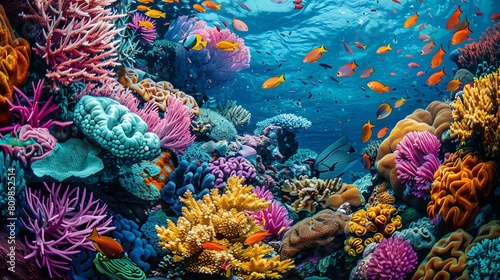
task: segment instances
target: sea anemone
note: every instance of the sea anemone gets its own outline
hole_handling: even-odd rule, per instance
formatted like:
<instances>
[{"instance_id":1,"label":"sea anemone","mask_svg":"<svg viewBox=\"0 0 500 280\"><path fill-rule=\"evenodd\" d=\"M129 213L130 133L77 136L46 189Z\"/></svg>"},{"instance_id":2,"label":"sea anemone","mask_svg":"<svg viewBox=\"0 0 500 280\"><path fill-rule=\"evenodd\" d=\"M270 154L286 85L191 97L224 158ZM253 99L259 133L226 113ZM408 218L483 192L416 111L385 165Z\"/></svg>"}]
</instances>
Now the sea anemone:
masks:
<instances>
[{"instance_id":1,"label":"sea anemone","mask_svg":"<svg viewBox=\"0 0 500 280\"><path fill-rule=\"evenodd\" d=\"M147 45L151 45L155 40L157 35L156 26L156 22L150 18L139 13L135 13L132 19L132 23L127 24L133 30L135 34L140 40L142 44Z\"/></svg>"}]
</instances>

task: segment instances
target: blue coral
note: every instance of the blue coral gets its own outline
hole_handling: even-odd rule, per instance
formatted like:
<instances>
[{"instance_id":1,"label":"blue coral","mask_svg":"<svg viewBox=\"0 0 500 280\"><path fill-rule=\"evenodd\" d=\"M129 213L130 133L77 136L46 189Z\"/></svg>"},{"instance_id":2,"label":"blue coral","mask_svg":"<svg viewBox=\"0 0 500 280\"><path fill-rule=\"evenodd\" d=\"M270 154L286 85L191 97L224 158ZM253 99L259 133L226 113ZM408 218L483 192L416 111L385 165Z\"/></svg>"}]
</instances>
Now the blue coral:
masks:
<instances>
[{"instance_id":1,"label":"blue coral","mask_svg":"<svg viewBox=\"0 0 500 280\"><path fill-rule=\"evenodd\" d=\"M159 246L160 240L156 229L156 225L164 225L169 218L163 211L155 211L150 214L146 222L141 226L141 230L144 234L149 240L155 250L160 256L165 256L169 251Z\"/></svg>"},{"instance_id":2,"label":"blue coral","mask_svg":"<svg viewBox=\"0 0 500 280\"><path fill-rule=\"evenodd\" d=\"M161 173L161 168L151 161L142 161L129 166L123 166L120 170L120 174L119 181L121 186L134 196L142 200L153 202L157 201L160 197L160 192L156 186L152 184L148 185L143 179L155 176Z\"/></svg>"},{"instance_id":3,"label":"blue coral","mask_svg":"<svg viewBox=\"0 0 500 280\"><path fill-rule=\"evenodd\" d=\"M467 264L469 272L470 279L500 279L500 237L493 239L485 239L478 243L470 249L467 255Z\"/></svg>"},{"instance_id":4,"label":"blue coral","mask_svg":"<svg viewBox=\"0 0 500 280\"><path fill-rule=\"evenodd\" d=\"M296 132L300 130L304 130L308 128L312 125L312 122L303 117L297 116L293 114L281 114L274 117L266 119L257 123L256 126L258 127L254 130L254 134L261 134L266 127L271 126L279 126L291 132Z\"/></svg>"},{"instance_id":5,"label":"blue coral","mask_svg":"<svg viewBox=\"0 0 500 280\"><path fill-rule=\"evenodd\" d=\"M186 160L182 160L177 168L170 174L168 182L161 191L161 196L167 203L171 205L171 208L177 216L181 215L182 204L179 199L179 197L184 195L186 191L190 190L194 197L198 198L202 197L206 194L214 187L215 181L215 176L211 172L208 163L205 162L200 164L196 161L187 162Z\"/></svg>"},{"instance_id":6,"label":"blue coral","mask_svg":"<svg viewBox=\"0 0 500 280\"><path fill-rule=\"evenodd\" d=\"M113 217L114 218L114 219L110 226L115 226L116 228L111 234L110 236L118 241L122 246L125 252L128 254L129 258L143 270L148 271L151 265L146 261L152 257L156 257L157 253L154 249L144 237L142 233L139 229L139 225L133 221L129 220L118 214Z\"/></svg>"},{"instance_id":7,"label":"blue coral","mask_svg":"<svg viewBox=\"0 0 500 280\"><path fill-rule=\"evenodd\" d=\"M148 125L137 115L129 111L128 108L109 98L103 97L95 97L86 95L82 97L75 107L74 118L74 123L89 137L96 141L100 146L109 151L118 158L155 159L160 153L160 138L155 134L147 131Z\"/></svg>"}]
</instances>

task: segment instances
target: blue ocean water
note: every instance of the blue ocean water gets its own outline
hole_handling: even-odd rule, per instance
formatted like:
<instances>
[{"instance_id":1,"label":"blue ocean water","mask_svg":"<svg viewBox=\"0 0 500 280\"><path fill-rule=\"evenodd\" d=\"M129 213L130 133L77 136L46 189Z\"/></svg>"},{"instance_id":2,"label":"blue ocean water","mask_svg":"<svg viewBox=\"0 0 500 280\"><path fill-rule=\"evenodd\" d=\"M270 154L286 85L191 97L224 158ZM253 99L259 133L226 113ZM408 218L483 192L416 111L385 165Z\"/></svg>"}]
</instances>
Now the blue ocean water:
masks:
<instances>
[{"instance_id":1,"label":"blue ocean water","mask_svg":"<svg viewBox=\"0 0 500 280\"><path fill-rule=\"evenodd\" d=\"M360 138L362 126L370 119L375 126L373 140L380 128L387 126L391 129L397 122L418 108L424 108L434 100L450 99L450 93L446 91L446 83L452 79L457 67L449 58L449 54L465 44L454 46L450 42L454 30L447 31L445 27L448 18L460 3L464 15L468 15L473 33L469 37L477 41L483 31L494 24L490 21L490 15L500 10L500 3L496 1L454 1L402 1L398 4L390 0L356 1L324 1L320 0L304 1L304 9L296 10L291 0L279 1L262 0L244 2L252 11L247 11L238 5L237 1L221 1L222 7L220 11L195 15L215 26L225 22L230 24L233 17L243 20L250 27L248 32L236 32L250 49L251 53L250 67L240 72L234 82L227 84L215 98L235 99L252 113L252 123L283 113L291 113L307 118L313 123L310 128L297 134L300 148L308 148L318 152L342 135L347 135L352 145L360 152L364 146ZM385 101L391 104L402 97L407 100L404 106L393 110L390 116L382 120L377 120L376 113L378 106ZM328 51L315 63L306 64L301 61L307 52L323 44ZM338 78L336 74L339 68L355 59L359 66L354 74L346 78ZM261 85L269 77L285 74L286 81L276 88L262 91ZM430 68L430 60L441 43L447 53L441 66L435 69ZM437 86L426 86L426 78L444 66L447 76ZM378 94L368 88L366 82L376 79L391 87L391 93ZM431 54L420 55L421 48L427 43L418 39L420 34L428 34L437 45ZM417 11L420 16L416 25L407 29L403 27L405 20ZM390 44L393 50L383 56L375 53L380 46ZM373 66L376 70L369 78L363 79L359 77L362 71ZM349 45L354 55L347 53L342 43L343 38ZM357 40L366 46L366 50L360 50L353 45ZM421 66L412 70L407 66L412 61ZM334 69L324 69L319 63L330 64ZM418 71L425 71L426 75L416 76ZM481 17L474 13L479 10L485 14ZM352 169L361 170L361 162ZM413 59L405 56L413 54ZM334 77L339 83L328 77Z\"/></svg>"}]
</instances>

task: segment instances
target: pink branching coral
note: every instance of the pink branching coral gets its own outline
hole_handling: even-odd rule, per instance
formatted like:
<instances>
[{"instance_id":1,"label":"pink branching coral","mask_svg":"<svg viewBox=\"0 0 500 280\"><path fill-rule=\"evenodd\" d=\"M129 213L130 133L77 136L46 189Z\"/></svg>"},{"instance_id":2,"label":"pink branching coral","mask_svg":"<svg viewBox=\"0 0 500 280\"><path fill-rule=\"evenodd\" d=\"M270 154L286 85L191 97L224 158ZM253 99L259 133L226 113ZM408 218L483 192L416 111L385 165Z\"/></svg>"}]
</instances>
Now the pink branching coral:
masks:
<instances>
[{"instance_id":1,"label":"pink branching coral","mask_svg":"<svg viewBox=\"0 0 500 280\"><path fill-rule=\"evenodd\" d=\"M22 105L19 96L15 95L15 104L6 99L10 106L10 111L14 112L14 116L20 120L12 126L8 126L0 128L0 132L11 132L17 130L18 127L27 124L34 128L48 128L53 125L58 125L63 127L72 124L72 122L62 122L51 119L47 119L47 116L58 109L60 109L58 105L52 103L52 96L43 104L40 99L42 92L44 80L40 80L36 86L32 82L33 92L33 98L32 100L24 93L16 87L14 87L15 91L22 97L27 105Z\"/></svg>"},{"instance_id":2,"label":"pink branching coral","mask_svg":"<svg viewBox=\"0 0 500 280\"><path fill-rule=\"evenodd\" d=\"M458 58L458 63L460 64L461 68L465 68L473 73L476 73L477 67L484 62L488 63L489 66L493 66L497 67L500 66L499 62L500 58L500 50L498 47L498 43L500 40L500 23L496 23L493 27L488 27L485 32L483 32L478 42L475 42L465 45L465 48L458 48L461 54Z\"/></svg>"},{"instance_id":3,"label":"pink branching coral","mask_svg":"<svg viewBox=\"0 0 500 280\"><path fill-rule=\"evenodd\" d=\"M25 18L38 22L43 27L43 38L39 41L34 49L37 54L44 59L50 67L46 76L65 85L77 81L103 81L114 77L113 67L119 65L117 51L120 41L114 37L122 30L116 28L112 21L124 16L113 14L111 10L105 8L116 2L112 0L34 0L30 7L30 14L24 15Z\"/></svg>"},{"instance_id":4,"label":"pink branching coral","mask_svg":"<svg viewBox=\"0 0 500 280\"><path fill-rule=\"evenodd\" d=\"M47 268L51 278L61 276L61 271L69 269L69 264L72 260L69 256L77 254L83 249L90 250L95 250L88 238L95 226L100 235L109 232L115 228L107 226L113 221L106 214L106 205L100 204L100 200L94 200L92 192L88 195L86 189L66 187L62 189L62 183L57 186L54 182L51 187L45 183L47 193L42 194L42 190L26 188L26 195L27 205L25 212L28 218L22 220L24 227L35 236L32 240L25 237L26 245L33 251L24 258L35 258L38 266Z\"/></svg>"},{"instance_id":5,"label":"pink branching coral","mask_svg":"<svg viewBox=\"0 0 500 280\"><path fill-rule=\"evenodd\" d=\"M132 23L127 24L134 32L137 37L139 37L141 43L145 45L147 44L149 45L153 43L157 36L156 26L156 22L152 19L139 13L135 13L132 19ZM153 28L148 28L140 22L150 23Z\"/></svg>"}]
</instances>

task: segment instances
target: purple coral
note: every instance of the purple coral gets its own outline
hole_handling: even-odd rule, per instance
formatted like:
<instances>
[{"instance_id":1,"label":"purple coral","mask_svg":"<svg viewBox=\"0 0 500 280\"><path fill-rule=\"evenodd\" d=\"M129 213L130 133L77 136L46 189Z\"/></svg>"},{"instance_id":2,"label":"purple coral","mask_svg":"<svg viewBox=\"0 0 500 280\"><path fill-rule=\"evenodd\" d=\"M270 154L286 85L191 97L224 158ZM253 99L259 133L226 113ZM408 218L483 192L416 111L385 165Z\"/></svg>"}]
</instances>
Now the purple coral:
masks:
<instances>
[{"instance_id":1,"label":"purple coral","mask_svg":"<svg viewBox=\"0 0 500 280\"><path fill-rule=\"evenodd\" d=\"M50 154L52 150L56 145L57 141L55 137L51 135L47 128L33 128L28 124L16 128L11 134L12 137L6 138L7 144L3 143L0 143L1 149L10 155L14 155L24 162L24 164L38 160L43 158Z\"/></svg>"},{"instance_id":2,"label":"purple coral","mask_svg":"<svg viewBox=\"0 0 500 280\"><path fill-rule=\"evenodd\" d=\"M228 159L221 157L214 161L209 164L210 169L212 174L216 176L215 183L215 188L223 188L225 185L225 181L230 177L234 175L240 177L244 177L247 181L256 177L256 170L254 166L246 161L242 156L238 156L236 157L232 157Z\"/></svg>"},{"instance_id":3,"label":"purple coral","mask_svg":"<svg viewBox=\"0 0 500 280\"><path fill-rule=\"evenodd\" d=\"M234 78L238 72L245 68L249 67L250 55L250 51L245 45L243 39L238 37L228 29L219 30L214 27L208 27L206 21L199 21L195 18L180 17L171 25L169 31L166 35L166 39L172 40L177 42L181 41L191 35L198 34L202 36L203 40L207 40L207 46L201 50L197 51L192 50L188 51L181 45L177 46L175 63L176 73L173 83L179 88L184 90L208 92L213 91ZM239 49L232 51L226 51L218 49L215 45L222 40L227 40L235 43L239 43ZM178 34L184 30L184 34Z\"/></svg>"},{"instance_id":4,"label":"purple coral","mask_svg":"<svg viewBox=\"0 0 500 280\"><path fill-rule=\"evenodd\" d=\"M11 132L16 130L21 126L27 124L34 128L48 128L53 125L58 125L63 127L72 124L72 122L62 122L47 118L49 114L50 114L60 108L57 105L52 103L52 96L44 103L40 100L42 93L44 80L40 80L35 87L35 82L32 83L33 91L33 98L32 102L28 96L16 87L13 87L17 93L15 97L15 105L10 100L6 99L10 106L10 111L13 111L15 117L20 121L12 126L8 126L0 128L0 132ZM26 105L22 105L18 94L24 99Z\"/></svg>"},{"instance_id":5,"label":"purple coral","mask_svg":"<svg viewBox=\"0 0 500 280\"><path fill-rule=\"evenodd\" d=\"M289 212L281 203L276 200L272 200L272 201L268 208L266 209L253 212L250 213L258 225L263 225L263 230L268 231L274 235L272 236L277 236L284 233L287 229L288 230L293 222L294 221L288 218ZM265 220L264 225L262 224Z\"/></svg>"},{"instance_id":6,"label":"purple coral","mask_svg":"<svg viewBox=\"0 0 500 280\"><path fill-rule=\"evenodd\" d=\"M35 190L26 187L27 210L24 210L28 218L21 221L26 229L34 234L34 238L30 240L25 236L26 245L33 251L24 258L35 258L38 267L46 267L51 278L61 276L60 271L69 269L69 264L72 260L69 256L77 254L83 249L94 250L91 241L87 239L95 226L100 235L109 232L115 227L108 227L112 219L106 215L106 205L100 204L99 200L94 200L92 192L88 197L86 189L80 192L80 188L73 188L67 187L63 189L60 183L57 187L54 182L50 188L45 182L47 194L42 194L41 189Z\"/></svg>"},{"instance_id":7,"label":"purple coral","mask_svg":"<svg viewBox=\"0 0 500 280\"><path fill-rule=\"evenodd\" d=\"M132 23L127 24L134 32L137 37L139 37L141 43L145 45L148 44L152 44L155 40L157 36L156 26L156 22L151 18L146 16L139 13L135 13L132 19ZM152 28L149 28L145 26L151 24Z\"/></svg>"},{"instance_id":8,"label":"purple coral","mask_svg":"<svg viewBox=\"0 0 500 280\"><path fill-rule=\"evenodd\" d=\"M420 132L416 130L405 135L403 139L399 142L395 151L395 159L398 178L402 183L406 184L410 194L423 199L429 198L430 193L430 189L434 174L441 164L438 155L440 143L436 136L430 132L426 131Z\"/></svg>"},{"instance_id":9,"label":"purple coral","mask_svg":"<svg viewBox=\"0 0 500 280\"><path fill-rule=\"evenodd\" d=\"M409 242L401 237L394 236L388 239L384 239L378 244L373 253L372 253L366 266L368 279L375 280L385 280L406 279L406 277L415 267L417 263L417 255L411 246Z\"/></svg>"}]
</instances>

